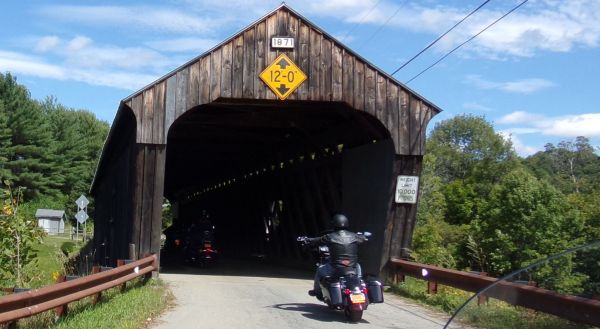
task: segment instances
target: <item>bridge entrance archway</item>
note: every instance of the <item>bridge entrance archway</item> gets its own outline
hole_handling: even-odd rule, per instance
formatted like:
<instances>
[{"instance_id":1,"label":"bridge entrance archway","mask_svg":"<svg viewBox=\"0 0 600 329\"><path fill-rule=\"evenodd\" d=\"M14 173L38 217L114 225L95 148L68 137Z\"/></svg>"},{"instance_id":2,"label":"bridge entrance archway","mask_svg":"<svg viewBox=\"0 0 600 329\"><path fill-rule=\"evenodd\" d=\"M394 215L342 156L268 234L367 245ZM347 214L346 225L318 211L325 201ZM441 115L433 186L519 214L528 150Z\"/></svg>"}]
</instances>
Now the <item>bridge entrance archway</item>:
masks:
<instances>
[{"instance_id":1,"label":"bridge entrance archway","mask_svg":"<svg viewBox=\"0 0 600 329\"><path fill-rule=\"evenodd\" d=\"M296 262L304 258L295 242L295 237L301 235L316 236L329 228L329 220L335 212L345 213L350 219L354 231L370 231L376 234L372 241L361 249L364 254L379 254L383 238L394 149L390 133L378 120L367 113L354 110L343 102L234 102L223 100L191 109L174 122L168 134L165 173L165 195L175 206L175 225L184 230L200 219L202 211L208 211L216 228L218 245L225 253L245 256L251 254L263 255L283 261ZM378 271L378 259L365 267Z\"/></svg>"},{"instance_id":2,"label":"bridge entrance archway","mask_svg":"<svg viewBox=\"0 0 600 329\"><path fill-rule=\"evenodd\" d=\"M376 236L367 246L372 264L367 265L369 272L383 272L390 257L400 258L407 255L416 216L416 203L394 203L394 191L397 175L420 176L426 130L429 120L441 110L364 59L284 4L275 10L229 39L137 92L122 101L102 153L92 187L96 203L95 248L103 263L114 263L115 259L160 252L161 214L164 195L175 204L177 220L182 223L193 220L195 214L205 208L213 213L230 233L221 237L227 248L236 253L248 245L260 252L271 253L279 259L300 259L293 237L302 234L314 235L325 228L331 214L340 211L349 214L354 230L371 230ZM265 68L273 66L283 53L307 76L283 101L259 77ZM272 38L283 36L294 39L293 48L279 48L271 43ZM247 240L268 230L270 236ZM265 225L259 223L269 216L278 216Z\"/></svg>"}]
</instances>

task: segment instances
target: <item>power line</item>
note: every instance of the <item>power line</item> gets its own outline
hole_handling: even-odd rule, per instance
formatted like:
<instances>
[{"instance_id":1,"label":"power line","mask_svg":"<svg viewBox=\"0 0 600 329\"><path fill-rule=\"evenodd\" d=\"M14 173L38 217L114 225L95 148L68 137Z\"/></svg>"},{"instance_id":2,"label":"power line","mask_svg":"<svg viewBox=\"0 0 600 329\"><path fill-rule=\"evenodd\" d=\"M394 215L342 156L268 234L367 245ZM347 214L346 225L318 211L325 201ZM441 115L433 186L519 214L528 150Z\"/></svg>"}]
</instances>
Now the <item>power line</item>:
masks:
<instances>
[{"instance_id":1,"label":"power line","mask_svg":"<svg viewBox=\"0 0 600 329\"><path fill-rule=\"evenodd\" d=\"M448 30L433 41L427 46L409 60L402 65L392 73L391 72L392 77L395 74L427 50L431 47L446 35L459 25L465 20L484 6L489 2L492 0L486 0L480 5L463 18Z\"/></svg>"},{"instance_id":2,"label":"power line","mask_svg":"<svg viewBox=\"0 0 600 329\"><path fill-rule=\"evenodd\" d=\"M355 24L353 26L342 38L341 40L344 41L349 34L354 31L356 27L362 23L381 2L383 0L378 0L375 4L366 14L362 16L360 20Z\"/></svg>"},{"instance_id":3,"label":"power line","mask_svg":"<svg viewBox=\"0 0 600 329\"><path fill-rule=\"evenodd\" d=\"M361 48L366 44L377 34L381 31L384 26L388 24L391 19L396 16L402 7L400 5L395 12L388 18L384 24L380 25L378 29L367 39L356 49L359 49Z\"/></svg>"},{"instance_id":4,"label":"power line","mask_svg":"<svg viewBox=\"0 0 600 329\"><path fill-rule=\"evenodd\" d=\"M516 10L527 2L529 0L525 0L518 5L514 7L508 12L487 26L482 30L470 38L453 49L438 60L416 75L406 82L405 84L409 83L421 75L440 62L455 51L481 34L501 20Z\"/></svg>"}]
</instances>

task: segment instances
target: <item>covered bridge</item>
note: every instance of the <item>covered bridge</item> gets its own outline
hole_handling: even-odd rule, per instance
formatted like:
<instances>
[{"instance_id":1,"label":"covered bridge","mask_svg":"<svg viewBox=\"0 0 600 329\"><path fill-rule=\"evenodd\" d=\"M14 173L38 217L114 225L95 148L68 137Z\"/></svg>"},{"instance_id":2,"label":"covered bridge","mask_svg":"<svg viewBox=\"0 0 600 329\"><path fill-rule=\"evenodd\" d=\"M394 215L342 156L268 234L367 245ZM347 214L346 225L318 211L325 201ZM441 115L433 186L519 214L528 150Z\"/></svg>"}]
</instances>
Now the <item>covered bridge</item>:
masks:
<instances>
[{"instance_id":1,"label":"covered bridge","mask_svg":"<svg viewBox=\"0 0 600 329\"><path fill-rule=\"evenodd\" d=\"M440 109L368 62L287 6L281 6L237 34L122 101L105 144L92 187L96 203L94 236L99 256L108 259L127 258L129 244L134 244L138 255L160 252L162 197L172 202L175 224L185 227L198 219L203 209L212 215L221 251L231 254L259 253L276 260L294 262L306 260L295 243L297 235L315 236L327 228L332 213L343 212L350 218L352 231L371 231L375 235L361 250L363 266L371 273L382 272L389 257L406 256L415 223L416 203L396 203L394 198L397 176L420 176L427 123Z\"/></svg>"}]
</instances>

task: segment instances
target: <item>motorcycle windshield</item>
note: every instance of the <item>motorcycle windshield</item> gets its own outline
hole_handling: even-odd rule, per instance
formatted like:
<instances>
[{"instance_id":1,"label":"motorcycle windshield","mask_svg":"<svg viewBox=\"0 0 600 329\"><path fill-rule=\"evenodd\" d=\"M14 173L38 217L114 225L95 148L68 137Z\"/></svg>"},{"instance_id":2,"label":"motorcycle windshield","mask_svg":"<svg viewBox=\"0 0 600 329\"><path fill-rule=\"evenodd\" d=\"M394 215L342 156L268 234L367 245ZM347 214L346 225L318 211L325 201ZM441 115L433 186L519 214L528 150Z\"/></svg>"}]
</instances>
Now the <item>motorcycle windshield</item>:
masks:
<instances>
[{"instance_id":1,"label":"motorcycle windshield","mask_svg":"<svg viewBox=\"0 0 600 329\"><path fill-rule=\"evenodd\" d=\"M600 241L570 249L542 260L538 261L498 279L494 282L466 299L455 311L445 325L444 328L521 328L536 328L579 329L600 327ZM463 292L456 293L468 296Z\"/></svg>"}]
</instances>

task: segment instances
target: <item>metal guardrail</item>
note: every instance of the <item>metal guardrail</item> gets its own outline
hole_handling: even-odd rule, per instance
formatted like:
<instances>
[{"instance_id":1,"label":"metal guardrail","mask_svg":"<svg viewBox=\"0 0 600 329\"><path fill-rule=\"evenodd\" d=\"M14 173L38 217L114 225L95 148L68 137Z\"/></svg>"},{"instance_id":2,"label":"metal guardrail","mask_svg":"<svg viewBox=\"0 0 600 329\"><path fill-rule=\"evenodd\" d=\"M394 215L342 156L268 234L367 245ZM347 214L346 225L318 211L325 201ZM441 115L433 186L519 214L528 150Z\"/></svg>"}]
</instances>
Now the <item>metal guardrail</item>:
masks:
<instances>
[{"instance_id":1,"label":"metal guardrail","mask_svg":"<svg viewBox=\"0 0 600 329\"><path fill-rule=\"evenodd\" d=\"M553 291L528 285L505 281L501 281L493 287L485 292L486 296L498 299L513 305L520 306L550 314L576 322L597 326L600 326L600 301L591 299L568 295L563 295ZM396 272L402 274L472 292L477 292L498 281L499 279L476 274L464 272L392 258L390 263ZM423 270L427 270L427 275L423 276Z\"/></svg>"},{"instance_id":2,"label":"metal guardrail","mask_svg":"<svg viewBox=\"0 0 600 329\"><path fill-rule=\"evenodd\" d=\"M57 308L64 308L68 304L86 297L94 295L98 296L103 291L124 284L128 281L143 275L148 275L153 271L158 270L156 255L151 255L142 259L108 270L44 287L10 295L0 297L0 323L9 323L16 320Z\"/></svg>"}]
</instances>

